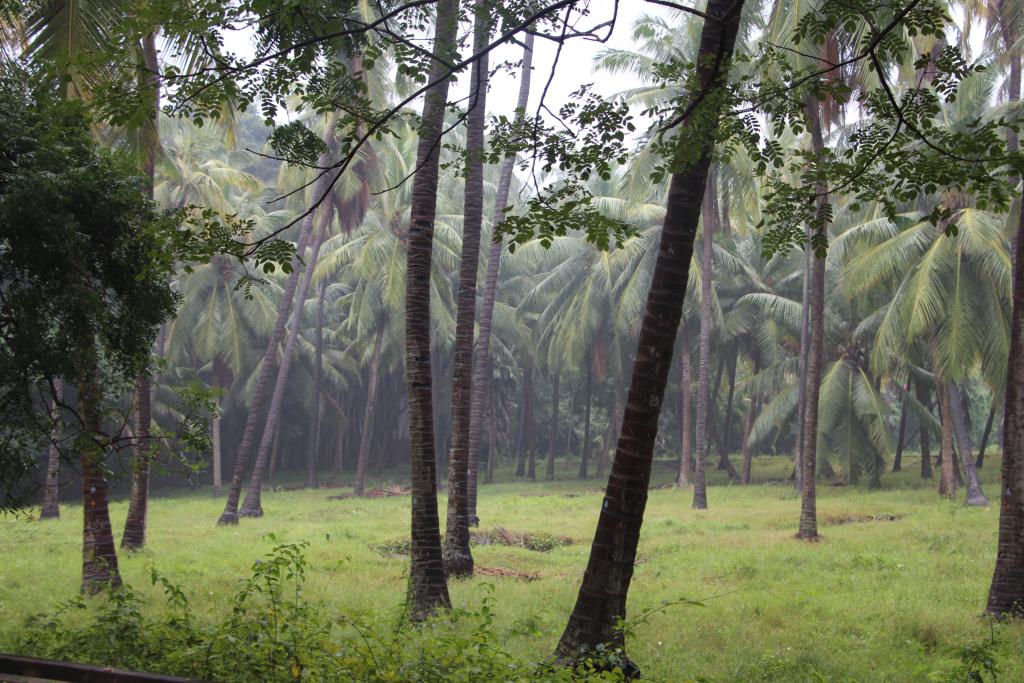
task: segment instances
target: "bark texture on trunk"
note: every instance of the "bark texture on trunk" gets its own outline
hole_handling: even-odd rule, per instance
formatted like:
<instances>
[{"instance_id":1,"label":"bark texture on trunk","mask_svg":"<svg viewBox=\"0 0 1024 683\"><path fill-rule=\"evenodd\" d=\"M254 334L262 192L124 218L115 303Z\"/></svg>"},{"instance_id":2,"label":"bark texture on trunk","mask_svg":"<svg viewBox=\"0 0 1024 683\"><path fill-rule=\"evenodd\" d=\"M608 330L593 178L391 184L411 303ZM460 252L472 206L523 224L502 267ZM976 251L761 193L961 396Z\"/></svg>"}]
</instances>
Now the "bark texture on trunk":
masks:
<instances>
[{"instance_id":1,"label":"bark texture on trunk","mask_svg":"<svg viewBox=\"0 0 1024 683\"><path fill-rule=\"evenodd\" d=\"M680 332L682 339L681 355L680 400L680 457L676 485L682 489L690 485L691 433L691 387L692 381L690 355L686 337L685 327L681 327Z\"/></svg>"},{"instance_id":2,"label":"bark texture on trunk","mask_svg":"<svg viewBox=\"0 0 1024 683\"><path fill-rule=\"evenodd\" d=\"M534 392L532 378L533 369L530 366L524 373L524 390L525 398L528 402L526 406L527 414L527 422L526 447L528 455L527 461L526 478L531 481L536 481L536 426L533 407L534 399Z\"/></svg>"},{"instance_id":3,"label":"bark texture on trunk","mask_svg":"<svg viewBox=\"0 0 1024 683\"><path fill-rule=\"evenodd\" d=\"M133 448L134 452L130 501L121 542L122 550L130 551L137 550L145 546L148 509L149 482L153 447L150 436L151 414L151 387L149 378L140 376L136 383L135 441Z\"/></svg>"},{"instance_id":4,"label":"bark texture on trunk","mask_svg":"<svg viewBox=\"0 0 1024 683\"><path fill-rule=\"evenodd\" d=\"M800 343L798 365L798 394L797 417L795 445L796 447L794 487L797 492L802 492L802 470L804 442L802 436L804 432L804 422L806 410L807 368L807 360L810 341L810 285L812 265L811 249L809 245L810 232L809 226L804 229L808 244L804 247Z\"/></svg>"},{"instance_id":5,"label":"bark texture on trunk","mask_svg":"<svg viewBox=\"0 0 1024 683\"><path fill-rule=\"evenodd\" d=\"M713 236L715 220L715 194L714 168L710 168L707 174L707 183L703 199L703 228L701 270L701 294L696 422L696 454L694 476L694 489L692 507L696 509L704 509L708 507L705 466L710 443L710 387L709 383L710 363L710 341L712 318Z\"/></svg>"},{"instance_id":6,"label":"bark texture on trunk","mask_svg":"<svg viewBox=\"0 0 1024 683\"><path fill-rule=\"evenodd\" d=\"M742 450L743 461L740 482L743 485L749 485L751 480L752 460L752 450L748 443L749 436L757 413L759 401L757 395L751 399L751 402L745 417L743 433Z\"/></svg>"},{"instance_id":7,"label":"bark texture on trunk","mask_svg":"<svg viewBox=\"0 0 1024 683\"><path fill-rule=\"evenodd\" d=\"M329 205L325 204L321 209L321 223L311 246L309 259L298 286L292 317L273 390L262 437L254 464L249 488L242 506L238 514L242 517L261 517L263 513L261 502L261 491L268 461L280 418L282 404L302 320L304 304L318 259L320 248L328 230L330 212Z\"/></svg>"},{"instance_id":8,"label":"bark texture on trunk","mask_svg":"<svg viewBox=\"0 0 1024 683\"><path fill-rule=\"evenodd\" d=\"M928 424L922 420L920 426L919 435L921 458L921 478L926 479L931 479L933 475L932 468L930 448L930 432ZM919 403L926 408L928 407L928 390L926 385L921 380L915 381L915 395Z\"/></svg>"},{"instance_id":9,"label":"bark texture on trunk","mask_svg":"<svg viewBox=\"0 0 1024 683\"><path fill-rule=\"evenodd\" d=\"M957 485L954 468L955 458L953 454L954 445L953 426L949 400L949 395L943 382L936 381L936 391L938 398L941 421L941 434L942 438L940 453L941 460L938 492L940 496L952 498L955 494Z\"/></svg>"},{"instance_id":10,"label":"bark texture on trunk","mask_svg":"<svg viewBox=\"0 0 1024 683\"><path fill-rule=\"evenodd\" d=\"M626 598L634 567L647 496L655 440L685 295L685 288L714 143L709 131L716 128L722 104L714 95L722 86L735 43L743 1L710 0L705 11L714 19L704 23L697 60L698 86L713 93L702 116L696 117L702 127L698 130L690 117L680 124L679 136L690 144L699 144L699 158L685 166L673 168L658 255L647 300L620 435L587 566L575 605L557 648L557 656L564 661L572 661L601 644L623 645L623 632L615 626L626 617ZM630 676L640 673L626 660Z\"/></svg>"},{"instance_id":11,"label":"bark texture on trunk","mask_svg":"<svg viewBox=\"0 0 1024 683\"><path fill-rule=\"evenodd\" d=\"M448 473L448 500L445 537L443 551L445 570L450 577L472 577L474 564L469 544L470 511L469 494L471 477L474 492L476 488L479 453L470 451L470 437L474 376L474 332L476 320L477 275L480 264L480 246L483 217L483 160L488 72L488 57L485 53L472 64L468 105L466 149L466 174L464 186L464 221L456 306L456 323L454 347L452 397L452 443ZM479 55L485 48L490 38L490 20L485 0L475 0L473 52Z\"/></svg>"},{"instance_id":12,"label":"bark texture on trunk","mask_svg":"<svg viewBox=\"0 0 1024 683\"><path fill-rule=\"evenodd\" d=\"M892 468L892 472L898 472L902 471L902 456L905 444L907 417L907 400L905 396L901 403L901 411L898 432L898 439Z\"/></svg>"},{"instance_id":13,"label":"bark texture on trunk","mask_svg":"<svg viewBox=\"0 0 1024 683\"><path fill-rule=\"evenodd\" d=\"M806 365L805 387L805 402L803 415L801 465L799 469L801 489L801 511L797 538L810 541L818 540L816 509L816 454L819 399L823 361L825 294L825 259L814 257L809 287L810 309L809 341ZM808 96L805 105L810 127L812 150L817 156L824 152L820 106L815 98ZM827 183L820 181L816 184L819 208L827 201ZM823 232L828 228L823 225L818 229Z\"/></svg>"},{"instance_id":14,"label":"bark texture on trunk","mask_svg":"<svg viewBox=\"0 0 1024 683\"><path fill-rule=\"evenodd\" d=\"M585 398L584 421L584 441L579 472L579 479L588 479L588 466L591 450L591 415L592 393L592 369L590 360L586 360Z\"/></svg>"},{"instance_id":15,"label":"bark texture on trunk","mask_svg":"<svg viewBox=\"0 0 1024 683\"><path fill-rule=\"evenodd\" d=\"M354 488L355 496L363 496L365 491L365 477L370 448L373 412L376 404L376 397L383 342L383 324L376 335L370 364L366 398L364 403Z\"/></svg>"},{"instance_id":16,"label":"bark texture on trunk","mask_svg":"<svg viewBox=\"0 0 1024 683\"><path fill-rule=\"evenodd\" d=\"M413 181L407 259L405 356L408 390L410 442L411 499L411 559L408 600L409 615L413 621L420 621L439 609L451 607L444 570L437 498L437 467L434 438L431 365L430 280L441 141L450 80L443 61L450 61L456 49L459 4L457 0L439 0L436 5L436 14L433 53L440 58L432 60L429 79L433 86L426 92L420 124L416 171Z\"/></svg>"},{"instance_id":17,"label":"bark texture on trunk","mask_svg":"<svg viewBox=\"0 0 1024 683\"><path fill-rule=\"evenodd\" d=\"M315 329L314 391L312 417L310 432L312 439L307 456L306 467L306 488L314 488L318 487L317 476L317 465L320 448L321 422L320 408L323 385L323 333L324 311L326 292L326 283L320 285L316 312Z\"/></svg>"},{"instance_id":18,"label":"bark texture on trunk","mask_svg":"<svg viewBox=\"0 0 1024 683\"><path fill-rule=\"evenodd\" d=\"M558 446L558 428L560 368L556 368L554 372L552 386L552 410L551 429L548 453L546 479L550 481L555 478L555 458Z\"/></svg>"},{"instance_id":19,"label":"bark texture on trunk","mask_svg":"<svg viewBox=\"0 0 1024 683\"><path fill-rule=\"evenodd\" d=\"M960 459L966 479L966 496L965 503L969 506L987 506L989 502L982 489L973 457L973 450L971 446L965 411L962 401L959 387L952 383L948 383L947 388L954 430Z\"/></svg>"},{"instance_id":20,"label":"bark texture on trunk","mask_svg":"<svg viewBox=\"0 0 1024 683\"><path fill-rule=\"evenodd\" d=\"M101 430L100 391L94 376L80 383L78 391L79 403L86 431L78 437L78 449L80 454L83 498L83 565L81 589L84 593L95 594L110 586L119 586L121 582L112 528L109 516L107 486L104 472L105 438Z\"/></svg>"},{"instance_id":21,"label":"bark texture on trunk","mask_svg":"<svg viewBox=\"0 0 1024 683\"><path fill-rule=\"evenodd\" d=\"M992 405L988 414L985 427L984 428L975 465L979 469L983 468L985 452L991 435L995 415L998 405L998 397L993 397Z\"/></svg>"},{"instance_id":22,"label":"bark texture on trunk","mask_svg":"<svg viewBox=\"0 0 1024 683\"><path fill-rule=\"evenodd\" d=\"M1001 470L1000 516L996 560L986 608L988 613L998 617L1005 615L1024 616L1024 271L1015 268L1013 280L1009 359L1005 390L1003 452ZM1014 254L1018 263L1022 258L1024 240L1014 242Z\"/></svg>"},{"instance_id":23,"label":"bark texture on trunk","mask_svg":"<svg viewBox=\"0 0 1024 683\"><path fill-rule=\"evenodd\" d=\"M43 498L40 516L40 520L59 518L59 492L60 450L58 444L61 434L58 402L63 402L63 381L57 378L53 383L55 398L52 410L54 417L54 426L50 436L50 443L47 450L47 464L46 475L43 490Z\"/></svg>"}]
</instances>

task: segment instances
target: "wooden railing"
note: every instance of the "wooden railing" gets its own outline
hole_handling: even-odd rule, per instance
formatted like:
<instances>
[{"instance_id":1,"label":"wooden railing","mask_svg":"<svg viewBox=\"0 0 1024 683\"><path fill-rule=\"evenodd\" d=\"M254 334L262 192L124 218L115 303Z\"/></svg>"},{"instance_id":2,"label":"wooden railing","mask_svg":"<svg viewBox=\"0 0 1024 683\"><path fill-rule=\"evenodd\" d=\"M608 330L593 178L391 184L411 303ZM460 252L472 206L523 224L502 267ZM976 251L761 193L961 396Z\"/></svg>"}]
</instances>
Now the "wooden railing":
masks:
<instances>
[{"instance_id":1,"label":"wooden railing","mask_svg":"<svg viewBox=\"0 0 1024 683\"><path fill-rule=\"evenodd\" d=\"M16 676L28 679L66 683L194 683L194 679L156 674L125 671L107 667L0 654L0 681L20 680L8 677Z\"/></svg>"}]
</instances>

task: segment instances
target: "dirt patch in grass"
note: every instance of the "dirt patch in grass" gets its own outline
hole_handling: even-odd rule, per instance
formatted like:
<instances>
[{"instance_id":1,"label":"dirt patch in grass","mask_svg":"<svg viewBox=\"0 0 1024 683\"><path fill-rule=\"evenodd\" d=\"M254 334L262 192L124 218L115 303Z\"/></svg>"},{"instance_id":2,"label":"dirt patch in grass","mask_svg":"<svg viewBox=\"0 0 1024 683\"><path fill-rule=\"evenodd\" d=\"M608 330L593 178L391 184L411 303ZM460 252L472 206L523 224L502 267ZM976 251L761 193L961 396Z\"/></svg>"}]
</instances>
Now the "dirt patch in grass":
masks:
<instances>
[{"instance_id":1,"label":"dirt patch in grass","mask_svg":"<svg viewBox=\"0 0 1024 683\"><path fill-rule=\"evenodd\" d=\"M890 522L900 520L903 515L890 514L877 514L873 515L834 515L826 516L824 521L826 525L841 525L857 523L882 522Z\"/></svg>"},{"instance_id":2,"label":"dirt patch in grass","mask_svg":"<svg viewBox=\"0 0 1024 683\"><path fill-rule=\"evenodd\" d=\"M398 484L371 489L364 492L363 498L382 498L398 496L405 496L410 494L411 489L407 489ZM331 500L347 500L359 497L353 493L339 495L327 496Z\"/></svg>"},{"instance_id":3,"label":"dirt patch in grass","mask_svg":"<svg viewBox=\"0 0 1024 683\"><path fill-rule=\"evenodd\" d=\"M541 578L541 574L535 572L531 572L509 568L476 566L474 572L478 576L483 576L503 578L510 578L514 580L529 582L535 581Z\"/></svg>"}]
</instances>

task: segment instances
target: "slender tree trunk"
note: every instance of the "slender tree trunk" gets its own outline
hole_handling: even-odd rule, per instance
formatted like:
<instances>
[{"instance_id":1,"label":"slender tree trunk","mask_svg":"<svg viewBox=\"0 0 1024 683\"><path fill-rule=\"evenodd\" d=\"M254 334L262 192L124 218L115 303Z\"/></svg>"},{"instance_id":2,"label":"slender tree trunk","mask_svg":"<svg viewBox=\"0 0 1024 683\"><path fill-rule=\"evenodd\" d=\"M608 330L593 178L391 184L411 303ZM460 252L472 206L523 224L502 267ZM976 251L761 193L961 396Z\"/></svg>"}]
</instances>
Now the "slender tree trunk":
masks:
<instances>
[{"instance_id":1,"label":"slender tree trunk","mask_svg":"<svg viewBox=\"0 0 1024 683\"><path fill-rule=\"evenodd\" d=\"M149 480L153 448L150 436L151 412L151 398L150 383L147 377L145 382L140 377L136 384L136 409L134 453L130 502L121 543L122 550L129 551L137 550L145 546L148 506Z\"/></svg>"},{"instance_id":2,"label":"slender tree trunk","mask_svg":"<svg viewBox=\"0 0 1024 683\"><path fill-rule=\"evenodd\" d=\"M264 474L280 418L282 404L304 310L304 304L318 259L320 248L330 224L330 208L326 205L321 208L321 223L311 246L308 262L297 291L297 299L292 312L291 327L288 332L267 415L266 423L254 464L249 488L242 506L238 514L243 517L262 517L261 492Z\"/></svg>"},{"instance_id":3,"label":"slender tree trunk","mask_svg":"<svg viewBox=\"0 0 1024 683\"><path fill-rule=\"evenodd\" d=\"M320 448L321 420L321 395L323 388L323 330L326 284L320 284L315 325L315 341L314 390L311 430L312 440L307 456L306 469L306 488L317 488L317 465Z\"/></svg>"},{"instance_id":4,"label":"slender tree trunk","mask_svg":"<svg viewBox=\"0 0 1024 683\"><path fill-rule=\"evenodd\" d=\"M677 487L684 488L690 485L691 435L691 384L692 384L690 355L687 341L685 325L682 325L679 333L682 339L681 350L680 405L680 458L676 483Z\"/></svg>"},{"instance_id":5,"label":"slender tree trunk","mask_svg":"<svg viewBox=\"0 0 1024 683\"><path fill-rule=\"evenodd\" d=\"M524 369L523 373L522 398L522 402L520 408L520 425L517 451L518 459L516 471L516 476L522 477L526 477L526 462L528 449L527 445L529 436L527 430L532 428L528 425L528 410L527 403L529 399L529 392L530 388L527 379L528 370Z\"/></svg>"},{"instance_id":6,"label":"slender tree trunk","mask_svg":"<svg viewBox=\"0 0 1024 683\"><path fill-rule=\"evenodd\" d=\"M702 289L700 315L698 378L698 389L696 415L696 459L694 477L694 491L692 507L696 509L704 509L708 508L705 467L706 457L710 446L709 419L711 409L709 380L710 362L710 341L712 318L713 238L716 208L714 200L716 189L715 176L716 170L712 167L708 173L708 178L703 201L703 228L701 270L701 285Z\"/></svg>"},{"instance_id":7,"label":"slender tree trunk","mask_svg":"<svg viewBox=\"0 0 1024 683\"><path fill-rule=\"evenodd\" d=\"M101 431L100 392L95 375L80 383L78 393L80 409L86 430L78 438L78 449L80 454L83 498L83 567L81 589L84 593L95 594L109 586L119 586L121 582L113 534L109 516L107 489L103 463L105 453L104 436Z\"/></svg>"},{"instance_id":8,"label":"slender tree trunk","mask_svg":"<svg viewBox=\"0 0 1024 683\"><path fill-rule=\"evenodd\" d=\"M381 326L376 335L369 370L366 400L364 404L354 488L355 496L363 496L365 491L365 475L371 441L371 427L376 398L379 369L382 354L383 338L383 326Z\"/></svg>"},{"instance_id":9,"label":"slender tree trunk","mask_svg":"<svg viewBox=\"0 0 1024 683\"><path fill-rule=\"evenodd\" d=\"M527 415L526 420L527 429L526 444L528 455L526 478L531 481L536 481L536 425L533 408L534 400L534 389L532 380L533 368L529 367L524 374L524 388L525 400L527 401L526 408Z\"/></svg>"},{"instance_id":10,"label":"slender tree trunk","mask_svg":"<svg viewBox=\"0 0 1024 683\"><path fill-rule=\"evenodd\" d=\"M51 432L48 450L46 476L43 491L43 497L40 520L59 518L59 492L60 450L58 445L61 435L58 401L63 401L63 381L57 378L53 384L55 395L55 399L53 407L54 421L54 426Z\"/></svg>"},{"instance_id":11,"label":"slender tree trunk","mask_svg":"<svg viewBox=\"0 0 1024 683\"><path fill-rule=\"evenodd\" d=\"M977 458L975 464L978 469L983 468L985 451L991 434L994 418L998 404L998 397L994 395L990 410L988 414L986 424L984 428Z\"/></svg>"},{"instance_id":12,"label":"slender tree trunk","mask_svg":"<svg viewBox=\"0 0 1024 683\"><path fill-rule=\"evenodd\" d=\"M252 395L242 438L237 453L225 508L218 521L218 525L232 525L238 523L238 510L244 476L249 463L249 457L261 418L268 385L274 372L278 352L292 308L303 264L302 260L313 229L315 211L311 212L302 222L291 267L291 272L285 287L275 322L267 343L259 373L253 387ZM327 190L330 179L329 174L325 174L314 184L311 196L315 199L323 196ZM329 139L333 136L336 120L334 116L328 116L325 139ZM330 154L324 153L318 160L318 166L327 166L330 162Z\"/></svg>"},{"instance_id":13,"label":"slender tree trunk","mask_svg":"<svg viewBox=\"0 0 1024 683\"><path fill-rule=\"evenodd\" d=\"M755 395L751 400L744 422L742 449L743 462L740 483L744 485L749 485L751 480L752 460L752 450L748 443L749 436L757 413L759 400Z\"/></svg>"},{"instance_id":14,"label":"slender tree trunk","mask_svg":"<svg viewBox=\"0 0 1024 683\"><path fill-rule=\"evenodd\" d=\"M606 463L607 459L605 451L611 449L611 444L615 443L617 435L616 428L618 424L621 400L620 396L621 392L618 382L613 383L612 400L612 405L609 414L609 421L604 444L598 459L596 475L598 479L603 479L605 475Z\"/></svg>"},{"instance_id":15,"label":"slender tree trunk","mask_svg":"<svg viewBox=\"0 0 1024 683\"><path fill-rule=\"evenodd\" d=\"M685 118L680 125L678 139L686 141L688 151L698 144L694 161L677 160L671 180L659 250L640 333L630 387L618 443L587 566L575 605L556 650L562 661L575 661L583 651L592 651L601 644L624 645L622 630L616 627L626 616L626 598L632 575L646 501L659 418L684 301L688 268L691 260L714 142L709 132L716 129L723 99L716 96L724 82L736 37L743 1L710 0L705 11L713 19L704 23L697 59L695 91L708 91L712 95L697 106L700 115ZM631 676L640 674L626 659L625 666Z\"/></svg>"},{"instance_id":16,"label":"slender tree trunk","mask_svg":"<svg viewBox=\"0 0 1024 683\"><path fill-rule=\"evenodd\" d=\"M1005 389L999 529L996 560L986 608L987 612L997 617L1024 614L1024 270L1016 268L1013 277L1012 304L1009 357ZM1024 256L1024 240L1015 239L1013 245L1015 262L1019 263ZM1015 237L1019 237L1020 225L1024 224L1024 203L1022 203L1022 214ZM1012 63L1018 63L1019 59L1016 55Z\"/></svg>"},{"instance_id":17,"label":"slender tree trunk","mask_svg":"<svg viewBox=\"0 0 1024 683\"><path fill-rule=\"evenodd\" d=\"M221 438L221 425L220 406L218 405L211 418L212 465L213 489L213 495L218 498L221 494L222 488L222 461Z\"/></svg>"},{"instance_id":18,"label":"slender tree trunk","mask_svg":"<svg viewBox=\"0 0 1024 683\"><path fill-rule=\"evenodd\" d=\"M575 386L570 383L568 400L567 415L566 446L566 454L571 457L574 454L573 451L574 419L575 411Z\"/></svg>"},{"instance_id":19,"label":"slender tree trunk","mask_svg":"<svg viewBox=\"0 0 1024 683\"><path fill-rule=\"evenodd\" d=\"M484 50L490 38L490 19L485 0L475 0L473 53L481 56L472 64L467 122L466 155L466 174L464 188L464 222L456 310L452 396L452 448L450 452L448 476L448 503L443 553L445 570L450 577L472 577L474 563L469 545L470 507L469 501L470 477L475 492L479 454L470 450L470 433L472 411L474 334L476 309L477 275L480 264L480 244L483 214L483 159L488 69L488 55Z\"/></svg>"},{"instance_id":20,"label":"slender tree trunk","mask_svg":"<svg viewBox=\"0 0 1024 683\"><path fill-rule=\"evenodd\" d=\"M818 540L816 509L816 456L819 398L823 360L825 293L825 259L815 257L812 269L810 287L810 342L807 355L804 417L803 423L801 469L801 512L797 538L810 541ZM813 153L820 156L824 150L819 103L809 95L805 104L810 126ZM827 200L827 184L820 180L816 185L819 211ZM823 233L827 228L823 224L819 229Z\"/></svg>"},{"instance_id":21,"label":"slender tree trunk","mask_svg":"<svg viewBox=\"0 0 1024 683\"><path fill-rule=\"evenodd\" d=\"M905 444L907 416L907 400L905 396L901 403L901 412L899 425L897 445L892 468L892 472L898 472L902 471L902 456ZM909 390L908 386L905 390Z\"/></svg>"},{"instance_id":22,"label":"slender tree trunk","mask_svg":"<svg viewBox=\"0 0 1024 683\"><path fill-rule=\"evenodd\" d=\"M429 81L435 85L426 92L420 124L416 171L413 181L407 256L406 315L405 347L410 435L410 467L412 483L411 556L408 605L411 619L418 622L438 609L451 607L444 570L437 499L437 468L434 444L431 364L430 279L439 172L440 149L450 80L446 75L445 61L450 61L456 49L459 4L457 0L439 0L436 4L436 14L433 53L440 58L432 59Z\"/></svg>"},{"instance_id":23,"label":"slender tree trunk","mask_svg":"<svg viewBox=\"0 0 1024 683\"><path fill-rule=\"evenodd\" d=\"M954 431L961 463L965 474L966 482L966 506L987 506L989 502L982 489L973 457L973 450L971 446L969 430L967 425L965 409L962 403L960 389L952 383L947 383L947 390Z\"/></svg>"},{"instance_id":24,"label":"slender tree trunk","mask_svg":"<svg viewBox=\"0 0 1024 683\"><path fill-rule=\"evenodd\" d=\"M585 391L584 428L584 439L579 474L579 478L584 480L588 478L588 466L591 450L591 414L592 392L592 371L591 362L588 358L585 362L586 368Z\"/></svg>"},{"instance_id":25,"label":"slender tree trunk","mask_svg":"<svg viewBox=\"0 0 1024 683\"><path fill-rule=\"evenodd\" d=\"M735 390L738 350L734 343L729 363L729 387L727 399L726 410L723 421L723 429L720 440L721 451L719 465L719 469L725 470L733 481L738 481L740 476L730 460L729 452L732 423L732 410Z\"/></svg>"},{"instance_id":26,"label":"slender tree trunk","mask_svg":"<svg viewBox=\"0 0 1024 683\"><path fill-rule=\"evenodd\" d=\"M932 470L930 447L930 433L928 424L922 419L920 426L919 435L921 458L921 478L926 479L931 479L933 475ZM927 387L922 381L918 380L915 383L915 394L918 401L921 405L927 408L929 400Z\"/></svg>"},{"instance_id":27,"label":"slender tree trunk","mask_svg":"<svg viewBox=\"0 0 1024 683\"><path fill-rule=\"evenodd\" d=\"M485 483L492 483L493 479L496 456L497 444L497 434L496 411L493 387L487 394L490 398L489 405L489 437L487 467L485 475Z\"/></svg>"},{"instance_id":28,"label":"slender tree trunk","mask_svg":"<svg viewBox=\"0 0 1024 683\"><path fill-rule=\"evenodd\" d=\"M807 364L810 341L810 286L812 263L810 240L810 226L805 226L805 235L808 243L804 246L800 342L798 365L798 396L796 434L795 443L796 449L794 487L797 492L802 492L803 435L806 409L807 377Z\"/></svg>"},{"instance_id":29,"label":"slender tree trunk","mask_svg":"<svg viewBox=\"0 0 1024 683\"><path fill-rule=\"evenodd\" d=\"M936 392L938 396L941 419L941 428L942 434L940 479L938 491L941 496L951 498L955 495L957 485L954 472L955 455L953 455L954 439L953 433L954 429L950 408L949 395L944 382L936 380Z\"/></svg>"},{"instance_id":30,"label":"slender tree trunk","mask_svg":"<svg viewBox=\"0 0 1024 683\"><path fill-rule=\"evenodd\" d=\"M560 368L556 368L554 372L552 386L552 416L546 479L550 481L555 478L555 459L558 446L559 381L560 379Z\"/></svg>"}]
</instances>

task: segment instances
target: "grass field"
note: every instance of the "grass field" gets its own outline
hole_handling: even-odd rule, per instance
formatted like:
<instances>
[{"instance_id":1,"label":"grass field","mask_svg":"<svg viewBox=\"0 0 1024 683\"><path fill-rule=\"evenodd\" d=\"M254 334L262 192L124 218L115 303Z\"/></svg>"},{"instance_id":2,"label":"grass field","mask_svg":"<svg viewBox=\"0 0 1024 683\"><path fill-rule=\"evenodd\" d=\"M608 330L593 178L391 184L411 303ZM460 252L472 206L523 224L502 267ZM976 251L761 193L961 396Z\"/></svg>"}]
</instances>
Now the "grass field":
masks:
<instances>
[{"instance_id":1,"label":"grass field","mask_svg":"<svg viewBox=\"0 0 1024 683\"><path fill-rule=\"evenodd\" d=\"M682 597L703 601L704 606L672 605L637 626L627 648L648 679L888 681L947 680L959 661L959 648L987 642L993 629L981 616L994 561L998 508L970 509L938 498L931 483L918 479L915 458L908 457L905 473L885 476L883 490L821 485L818 500L821 543L809 544L794 540L800 501L783 478L787 463L763 457L756 461L757 486L738 487L713 478L709 511L691 510L691 492L659 487L651 492L630 597L631 615ZM404 598L406 559L372 547L408 537L408 497L332 500L345 489L266 491L264 517L230 529L213 526L223 502L204 493L155 498L151 504L148 549L120 560L122 575L157 610L164 602L149 580L150 565L184 587L201 615L228 611L228 599L255 561L280 541L309 541L309 596L340 613L398 619ZM476 546L476 565L520 576L484 576L450 585L455 605L478 608L488 582L494 585L498 632L508 634L506 649L520 657L542 659L553 649L575 598L601 499L601 482L572 479L573 465L566 462L562 480L554 482L504 482L480 488L482 530L499 526L516 533L546 533L571 538L572 543L545 552L501 545ZM57 523L0 517L0 650L29 615L50 610L77 591L80 569L81 507L68 505ZM996 626L999 680L1024 682L1024 626ZM983 472L987 494L995 500L999 459L990 457ZM123 501L111 505L113 524L119 535L127 508ZM671 481L670 463L658 463L655 485Z\"/></svg>"}]
</instances>

